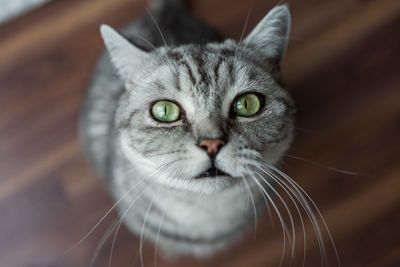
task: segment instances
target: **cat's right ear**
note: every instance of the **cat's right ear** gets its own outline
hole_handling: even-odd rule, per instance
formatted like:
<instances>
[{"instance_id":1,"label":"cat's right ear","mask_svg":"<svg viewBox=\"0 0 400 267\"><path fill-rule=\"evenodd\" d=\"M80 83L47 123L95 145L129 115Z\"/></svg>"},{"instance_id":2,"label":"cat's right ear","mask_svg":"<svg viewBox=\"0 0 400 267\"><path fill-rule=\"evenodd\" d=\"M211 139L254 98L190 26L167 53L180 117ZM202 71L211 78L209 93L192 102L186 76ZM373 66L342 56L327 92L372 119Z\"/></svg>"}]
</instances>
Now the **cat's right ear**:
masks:
<instances>
[{"instance_id":1,"label":"cat's right ear","mask_svg":"<svg viewBox=\"0 0 400 267\"><path fill-rule=\"evenodd\" d=\"M106 47L110 55L112 62L123 79L127 82L133 79L143 65L143 63L148 62L150 56L145 52L135 46L131 43L115 30L111 27L103 24L100 28L101 35L104 41Z\"/></svg>"}]
</instances>

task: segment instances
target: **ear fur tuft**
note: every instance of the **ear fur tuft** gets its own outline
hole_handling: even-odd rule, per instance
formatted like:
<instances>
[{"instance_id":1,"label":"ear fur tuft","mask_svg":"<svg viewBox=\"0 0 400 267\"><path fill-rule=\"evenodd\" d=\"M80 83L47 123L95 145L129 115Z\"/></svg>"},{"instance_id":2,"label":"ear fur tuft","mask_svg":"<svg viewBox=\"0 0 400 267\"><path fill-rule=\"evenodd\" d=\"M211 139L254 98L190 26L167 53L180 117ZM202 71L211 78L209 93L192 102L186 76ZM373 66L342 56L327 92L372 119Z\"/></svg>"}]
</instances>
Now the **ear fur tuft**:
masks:
<instances>
[{"instance_id":1,"label":"ear fur tuft","mask_svg":"<svg viewBox=\"0 0 400 267\"><path fill-rule=\"evenodd\" d=\"M100 31L106 47L110 55L112 62L116 68L118 72L125 81L130 79L140 70L143 63L149 59L149 55L145 52L135 46L131 43L119 33L111 27L104 24L100 26Z\"/></svg>"},{"instance_id":2,"label":"ear fur tuft","mask_svg":"<svg viewBox=\"0 0 400 267\"><path fill-rule=\"evenodd\" d=\"M248 45L252 46L256 52L258 57L260 56L264 59L271 59L280 63L284 58L287 48L291 24L291 17L288 4L284 4L275 7L259 22L253 30L246 38L244 42Z\"/></svg>"}]
</instances>

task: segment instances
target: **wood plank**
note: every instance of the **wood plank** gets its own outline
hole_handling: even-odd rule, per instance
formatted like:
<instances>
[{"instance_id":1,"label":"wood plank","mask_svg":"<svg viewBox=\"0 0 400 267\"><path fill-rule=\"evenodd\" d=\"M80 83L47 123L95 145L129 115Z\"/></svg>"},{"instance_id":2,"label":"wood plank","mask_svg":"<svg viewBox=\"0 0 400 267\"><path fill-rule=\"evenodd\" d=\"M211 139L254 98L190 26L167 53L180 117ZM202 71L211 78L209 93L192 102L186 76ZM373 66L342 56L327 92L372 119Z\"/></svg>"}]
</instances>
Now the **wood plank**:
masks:
<instances>
[{"instance_id":1,"label":"wood plank","mask_svg":"<svg viewBox=\"0 0 400 267\"><path fill-rule=\"evenodd\" d=\"M16 32L11 36L0 43L0 70L10 68L10 65L17 60L15 56L21 59L30 54L39 53L49 48L55 41L59 40L75 31L79 30L83 25L87 25L99 20L104 17L108 13L120 14L124 10L129 10L133 17L138 10L133 8L138 6L135 1L129 0L115 0L111 1L105 0L92 0L88 1L80 1L75 3L61 13L50 14L46 17L41 19L30 25L24 31ZM118 15L116 19L120 18Z\"/></svg>"},{"instance_id":2,"label":"wood plank","mask_svg":"<svg viewBox=\"0 0 400 267\"><path fill-rule=\"evenodd\" d=\"M283 67L285 80L292 83L300 79L304 79L309 74L316 70L326 62L335 58L347 49L359 41L367 35L373 32L392 20L397 17L400 12L400 2L396 0L385 0L381 1L369 1L363 6L357 9L345 19L340 20L340 21L314 38L306 42L302 45L298 44L294 50L289 52ZM307 62L306 66L303 62Z\"/></svg>"}]
</instances>

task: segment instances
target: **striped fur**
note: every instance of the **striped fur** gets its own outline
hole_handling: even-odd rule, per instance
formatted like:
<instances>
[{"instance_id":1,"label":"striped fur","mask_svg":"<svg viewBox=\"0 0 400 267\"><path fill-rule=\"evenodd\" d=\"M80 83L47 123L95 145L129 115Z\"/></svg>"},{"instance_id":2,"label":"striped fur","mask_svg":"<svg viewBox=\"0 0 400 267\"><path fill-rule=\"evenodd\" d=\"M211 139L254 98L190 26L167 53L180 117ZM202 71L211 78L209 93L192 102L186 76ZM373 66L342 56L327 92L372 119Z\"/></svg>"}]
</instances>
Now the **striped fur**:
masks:
<instances>
[{"instance_id":1,"label":"striped fur","mask_svg":"<svg viewBox=\"0 0 400 267\"><path fill-rule=\"evenodd\" d=\"M276 164L291 144L293 128L293 103L287 92L281 88L279 78L279 64L285 52L290 20L287 6L275 7L243 42L229 40L221 41L219 35L183 11L180 1L162 1L153 2L153 15L163 33L163 38L148 15L123 29L124 37L107 26L102 26L102 34L111 59L107 55L103 55L96 67L82 117L81 132L86 149L99 174L107 183L116 201L125 196L118 206L124 222L131 231L153 241L158 239L159 246L165 253L177 255L188 254L203 256L225 247L240 236L252 221L254 217L247 189L241 180L251 171L245 162L256 157L262 157L266 163ZM211 167L209 156L196 145L204 138L225 138L227 142L215 159L216 167L232 176L201 179L193 178ZM232 117L232 102L237 96L247 92L257 92L265 97L263 110L253 117ZM171 123L161 123L153 119L149 112L151 103L162 99L170 100L179 104L184 113L184 119ZM264 209L260 192L250 184L258 213Z\"/></svg>"}]
</instances>

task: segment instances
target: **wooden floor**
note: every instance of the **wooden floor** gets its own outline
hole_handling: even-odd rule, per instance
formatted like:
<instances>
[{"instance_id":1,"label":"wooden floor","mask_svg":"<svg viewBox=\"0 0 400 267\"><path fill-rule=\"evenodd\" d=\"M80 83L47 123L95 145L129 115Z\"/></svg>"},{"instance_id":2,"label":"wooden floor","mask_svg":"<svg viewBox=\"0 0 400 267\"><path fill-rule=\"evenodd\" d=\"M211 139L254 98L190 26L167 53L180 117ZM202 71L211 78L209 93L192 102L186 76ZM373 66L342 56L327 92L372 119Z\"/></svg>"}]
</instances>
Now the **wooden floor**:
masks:
<instances>
[{"instance_id":1,"label":"wooden floor","mask_svg":"<svg viewBox=\"0 0 400 267\"><path fill-rule=\"evenodd\" d=\"M290 2L293 15L292 39L283 69L285 79L297 103L297 136L289 154L317 163L311 163L289 157L285 159L285 171L306 189L320 208L334 237L343 266L391 267L400 266L400 0L299 0ZM119 26L144 13L144 3L133 0L56 0L35 11L0 27L0 265L6 267L87 267L100 240L115 215L110 216L83 242L69 253L63 254L93 227L113 204L85 160L77 138L77 119L92 68L103 47L98 31L99 24L104 23ZM274 228L265 217L257 226L257 239L251 231L242 242L206 261L192 259L170 260L158 258L158 266L208 266L241 267L277 266L281 257L282 243L281 231L276 219ZM192 6L195 14L220 30L225 36L239 38L250 7L251 11L247 32L277 2L269 0L195 0ZM139 244L137 239L122 228L117 239L112 266L134 266ZM311 224L306 223L310 238L307 248L306 266L321 266L318 247L311 230ZM110 239L101 251L95 266L108 266ZM143 254L145 266L153 266L153 245L145 243ZM300 266L303 250L301 237L296 247L295 266ZM355 176L337 172L323 165L359 173ZM336 265L331 247L328 251L332 267Z\"/></svg>"}]
</instances>

